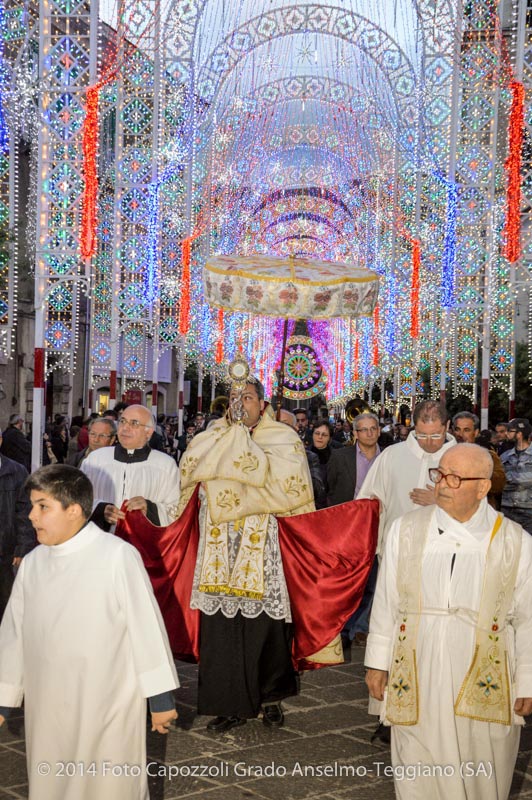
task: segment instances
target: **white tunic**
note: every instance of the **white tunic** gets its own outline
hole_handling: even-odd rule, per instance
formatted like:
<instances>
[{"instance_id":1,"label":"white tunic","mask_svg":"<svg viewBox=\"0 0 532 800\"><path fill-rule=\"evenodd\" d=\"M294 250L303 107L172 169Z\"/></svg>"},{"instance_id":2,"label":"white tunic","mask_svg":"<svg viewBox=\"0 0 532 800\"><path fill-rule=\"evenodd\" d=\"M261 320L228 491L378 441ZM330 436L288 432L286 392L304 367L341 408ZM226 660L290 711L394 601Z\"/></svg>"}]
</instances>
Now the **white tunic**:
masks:
<instances>
[{"instance_id":1,"label":"white tunic","mask_svg":"<svg viewBox=\"0 0 532 800\"><path fill-rule=\"evenodd\" d=\"M89 522L75 537L58 546L39 546L23 559L0 630L0 706L19 706L24 696L30 800L148 800L146 772L146 698L171 690L179 685L162 618L138 552L133 547ZM137 775L126 774L132 766ZM120 765L113 775L113 765Z\"/></svg>"},{"instance_id":2,"label":"white tunic","mask_svg":"<svg viewBox=\"0 0 532 800\"><path fill-rule=\"evenodd\" d=\"M388 533L394 520L406 513L422 507L413 503L409 496L410 492L416 488L426 489L427 484L433 485L429 478L428 470L439 465L440 459L447 450L456 444L455 438L447 434L447 442L435 453L427 453L419 445L412 431L406 441L388 447L376 458L363 483L357 499L376 497L381 501L381 510L379 522L379 537L377 551L379 555L383 554Z\"/></svg>"},{"instance_id":3,"label":"white tunic","mask_svg":"<svg viewBox=\"0 0 532 800\"><path fill-rule=\"evenodd\" d=\"M148 457L145 461L127 463L114 459L115 447L105 447L92 452L83 462L80 468L89 477L94 489L94 506L101 502L111 503L120 508L124 500L140 496L157 504L160 526L166 526L175 519L180 493L179 469L174 459L159 451L151 450Z\"/></svg>"},{"instance_id":4,"label":"white tunic","mask_svg":"<svg viewBox=\"0 0 532 800\"><path fill-rule=\"evenodd\" d=\"M419 694L419 723L412 726L392 726L392 764L399 769L414 765L449 768L447 776L396 780L396 795L407 800L505 800L509 792L518 748L521 717L515 716L511 726L483 722L454 715L454 704L473 657L476 617L480 605L486 556L496 514L484 499L476 514L466 524L461 524L436 507L427 539L422 564L422 608L416 646ZM513 680L512 707L516 697L532 697L532 537L523 531L521 555L513 600L509 616L509 675ZM392 525L378 579L372 610L365 660L366 667L389 670L398 626L397 570L400 526L399 519Z\"/></svg>"}]
</instances>

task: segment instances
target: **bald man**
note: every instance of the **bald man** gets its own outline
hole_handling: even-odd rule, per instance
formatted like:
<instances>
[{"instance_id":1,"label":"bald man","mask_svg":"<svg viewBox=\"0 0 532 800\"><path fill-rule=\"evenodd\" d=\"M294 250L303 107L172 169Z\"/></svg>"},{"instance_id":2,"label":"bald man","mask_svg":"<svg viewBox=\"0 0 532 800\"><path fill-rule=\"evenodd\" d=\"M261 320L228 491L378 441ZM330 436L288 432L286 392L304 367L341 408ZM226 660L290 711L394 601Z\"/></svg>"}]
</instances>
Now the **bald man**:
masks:
<instances>
[{"instance_id":1,"label":"bald man","mask_svg":"<svg viewBox=\"0 0 532 800\"><path fill-rule=\"evenodd\" d=\"M370 697L380 702L381 719L390 725L396 796L402 800L450 797L454 800L504 800L509 794L524 717L532 712L532 540L519 525L501 516L487 502L493 463L490 452L474 444L458 444L444 452L437 468L430 469L430 478L435 486L436 505L413 511L396 520L391 527L377 583L365 659Z\"/></svg>"},{"instance_id":2,"label":"bald man","mask_svg":"<svg viewBox=\"0 0 532 800\"><path fill-rule=\"evenodd\" d=\"M132 405L125 408L118 422L118 443L111 447L103 447L93 452L83 461L81 468L92 482L94 489L95 507L92 519L104 529L108 529L125 516L120 506L126 501L126 511L141 510L154 525L167 525L175 518L179 497L179 470L174 459L160 451L152 450L148 444L156 425L149 409L141 405Z\"/></svg>"}]
</instances>

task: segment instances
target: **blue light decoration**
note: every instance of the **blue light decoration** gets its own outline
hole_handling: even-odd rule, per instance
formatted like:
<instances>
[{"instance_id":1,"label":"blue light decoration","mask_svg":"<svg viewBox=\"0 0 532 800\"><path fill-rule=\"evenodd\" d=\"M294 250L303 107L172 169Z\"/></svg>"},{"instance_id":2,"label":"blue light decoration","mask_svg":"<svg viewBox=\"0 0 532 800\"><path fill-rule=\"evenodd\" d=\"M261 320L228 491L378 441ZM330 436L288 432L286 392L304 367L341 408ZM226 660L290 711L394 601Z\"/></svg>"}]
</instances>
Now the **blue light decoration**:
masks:
<instances>
[{"instance_id":1,"label":"blue light decoration","mask_svg":"<svg viewBox=\"0 0 532 800\"><path fill-rule=\"evenodd\" d=\"M146 267L144 271L144 296L147 304L152 305L159 295L159 285L160 273L158 267L158 240L159 218L159 193L161 186L173 176L178 169L178 165L173 164L165 169L158 181L149 184L147 234L147 256Z\"/></svg>"},{"instance_id":2,"label":"blue light decoration","mask_svg":"<svg viewBox=\"0 0 532 800\"><path fill-rule=\"evenodd\" d=\"M385 315L385 326L384 330L385 346L385 351L389 358L394 357L396 350L396 339L395 341L396 327L395 313L398 301L397 294L397 279L393 270L390 271L387 281L388 292L387 305L387 311Z\"/></svg>"},{"instance_id":3,"label":"blue light decoration","mask_svg":"<svg viewBox=\"0 0 532 800\"><path fill-rule=\"evenodd\" d=\"M209 305L203 301L203 302L198 303L199 313L199 327L198 346L199 352L203 359L209 351L212 347L212 329L214 324L213 317L213 312Z\"/></svg>"},{"instance_id":4,"label":"blue light decoration","mask_svg":"<svg viewBox=\"0 0 532 800\"><path fill-rule=\"evenodd\" d=\"M373 324L373 320L369 318L365 317L360 320L361 334L361 339L360 370L365 380L367 380L370 368L371 340L371 336Z\"/></svg>"},{"instance_id":5,"label":"blue light decoration","mask_svg":"<svg viewBox=\"0 0 532 800\"><path fill-rule=\"evenodd\" d=\"M9 149L9 132L4 111L4 103L6 91L6 80L4 56L4 35L6 30L5 21L4 3L0 1L0 152L7 153Z\"/></svg>"},{"instance_id":6,"label":"blue light decoration","mask_svg":"<svg viewBox=\"0 0 532 800\"><path fill-rule=\"evenodd\" d=\"M452 308L454 304L456 253L456 228L458 205L458 189L456 183L445 178L439 171L435 171L434 175L437 180L445 186L447 195L446 212L446 223L442 264L441 285L441 304L444 309L448 310Z\"/></svg>"},{"instance_id":7,"label":"blue light decoration","mask_svg":"<svg viewBox=\"0 0 532 800\"><path fill-rule=\"evenodd\" d=\"M237 313L226 314L225 324L226 330L225 339L226 343L224 351L226 361L230 362L235 358L237 350L238 331L241 326L241 315Z\"/></svg>"},{"instance_id":8,"label":"blue light decoration","mask_svg":"<svg viewBox=\"0 0 532 800\"><path fill-rule=\"evenodd\" d=\"M144 294L146 301L149 305L153 304L158 294L159 282L158 278L157 257L158 232L159 190L161 184L158 182L149 185L148 222L148 239L146 267L144 273Z\"/></svg>"}]
</instances>

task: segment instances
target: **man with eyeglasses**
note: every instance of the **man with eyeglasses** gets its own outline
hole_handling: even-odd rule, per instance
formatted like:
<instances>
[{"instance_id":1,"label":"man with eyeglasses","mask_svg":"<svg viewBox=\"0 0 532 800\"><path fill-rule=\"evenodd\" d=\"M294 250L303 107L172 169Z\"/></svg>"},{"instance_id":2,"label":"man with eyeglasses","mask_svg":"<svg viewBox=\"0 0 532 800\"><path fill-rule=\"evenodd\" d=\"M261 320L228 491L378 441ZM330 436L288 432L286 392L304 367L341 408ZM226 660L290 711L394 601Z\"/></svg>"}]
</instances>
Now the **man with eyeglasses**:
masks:
<instances>
[{"instance_id":1,"label":"man with eyeglasses","mask_svg":"<svg viewBox=\"0 0 532 800\"><path fill-rule=\"evenodd\" d=\"M491 478L491 487L488 496L488 501L496 510L500 509L502 492L506 483L506 478L504 468L500 459L491 444L484 445L483 441L480 437L480 421L477 415L466 411L461 411L453 416L452 425L453 433L458 443L462 442L486 446L493 460L493 472Z\"/></svg>"},{"instance_id":2,"label":"man with eyeglasses","mask_svg":"<svg viewBox=\"0 0 532 800\"><path fill-rule=\"evenodd\" d=\"M382 721L391 727L391 755L397 799L448 798L495 800L508 799L524 718L532 712L532 540L520 525L504 517L486 502L494 463L488 450L475 444L463 443L452 447L443 454L438 467L430 467L430 478L434 485L435 504L403 515L391 525L376 587L365 659L367 683L370 695L370 713L379 713ZM399 780L409 770L412 779Z\"/></svg>"},{"instance_id":3,"label":"man with eyeglasses","mask_svg":"<svg viewBox=\"0 0 532 800\"><path fill-rule=\"evenodd\" d=\"M115 443L116 437L116 423L111 417L106 418L101 418L93 419L89 422L88 431L89 444L86 448L74 454L73 458L69 463L73 466L80 468L82 463L92 452L103 447L111 446Z\"/></svg>"},{"instance_id":4,"label":"man with eyeglasses","mask_svg":"<svg viewBox=\"0 0 532 800\"><path fill-rule=\"evenodd\" d=\"M174 518L179 499L179 471L175 460L164 453L150 448L149 442L156 425L149 409L140 405L132 405L125 408L118 421L118 442L112 447L103 447L92 452L81 465L82 471L86 473L94 487L95 508L92 519L105 530L126 516L121 506L126 501L125 511L141 510L154 525L166 525Z\"/></svg>"},{"instance_id":5,"label":"man with eyeglasses","mask_svg":"<svg viewBox=\"0 0 532 800\"><path fill-rule=\"evenodd\" d=\"M418 403L415 407L413 417L414 429L404 441L387 448L378 456L370 469L358 495L358 499L377 497L382 505L379 526L379 542L377 551L381 556L389 529L395 519L411 510L434 503L434 486L429 477L429 469L437 466L443 453L455 444L455 439L448 433L449 421L445 406L438 402L429 400Z\"/></svg>"}]
</instances>

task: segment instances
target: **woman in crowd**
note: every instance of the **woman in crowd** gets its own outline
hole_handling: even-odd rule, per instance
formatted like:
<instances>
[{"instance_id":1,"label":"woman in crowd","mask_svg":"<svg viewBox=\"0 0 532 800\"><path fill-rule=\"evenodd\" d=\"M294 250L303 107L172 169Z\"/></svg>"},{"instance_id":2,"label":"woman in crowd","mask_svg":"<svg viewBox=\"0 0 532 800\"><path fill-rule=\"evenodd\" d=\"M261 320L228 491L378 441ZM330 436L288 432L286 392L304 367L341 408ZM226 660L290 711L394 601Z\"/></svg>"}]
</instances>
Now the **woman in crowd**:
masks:
<instances>
[{"instance_id":1,"label":"woman in crowd","mask_svg":"<svg viewBox=\"0 0 532 800\"><path fill-rule=\"evenodd\" d=\"M333 432L331 425L326 421L317 421L312 432L312 438L313 442L310 449L318 456L320 463L320 470L327 495L327 464L331 455L332 450L331 443Z\"/></svg>"}]
</instances>

